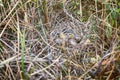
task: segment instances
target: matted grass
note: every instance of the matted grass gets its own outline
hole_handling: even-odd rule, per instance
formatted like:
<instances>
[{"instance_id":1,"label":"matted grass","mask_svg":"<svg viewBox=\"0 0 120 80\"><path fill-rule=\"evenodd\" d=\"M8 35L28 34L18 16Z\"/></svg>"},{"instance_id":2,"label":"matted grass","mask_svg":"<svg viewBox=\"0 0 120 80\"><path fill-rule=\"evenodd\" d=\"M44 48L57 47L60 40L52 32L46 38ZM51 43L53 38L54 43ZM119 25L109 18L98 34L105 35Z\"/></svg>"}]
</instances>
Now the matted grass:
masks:
<instances>
[{"instance_id":1,"label":"matted grass","mask_svg":"<svg viewBox=\"0 0 120 80\"><path fill-rule=\"evenodd\" d=\"M114 79L115 80L120 79L120 4L119 0L103 0L105 1L99 0L7 0L0 0L0 80L19 80L17 79L24 80L94 80L110 80Z\"/></svg>"}]
</instances>

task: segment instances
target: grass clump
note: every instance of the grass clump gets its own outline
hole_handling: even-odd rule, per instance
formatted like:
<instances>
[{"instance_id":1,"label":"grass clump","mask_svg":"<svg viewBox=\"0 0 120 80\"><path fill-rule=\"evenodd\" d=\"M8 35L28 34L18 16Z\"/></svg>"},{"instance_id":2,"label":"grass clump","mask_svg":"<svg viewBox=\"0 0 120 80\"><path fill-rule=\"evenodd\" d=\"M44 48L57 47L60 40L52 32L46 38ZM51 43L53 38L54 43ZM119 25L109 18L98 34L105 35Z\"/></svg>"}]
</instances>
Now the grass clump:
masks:
<instances>
[{"instance_id":1,"label":"grass clump","mask_svg":"<svg viewBox=\"0 0 120 80\"><path fill-rule=\"evenodd\" d=\"M0 79L3 80L9 79L12 80L20 79L31 80L50 80L48 79L55 80L89 80L87 79L104 80L119 79L120 77L119 65L120 57L120 4L119 0L103 0L105 1L97 0L40 0L0 0L0 58Z\"/></svg>"}]
</instances>

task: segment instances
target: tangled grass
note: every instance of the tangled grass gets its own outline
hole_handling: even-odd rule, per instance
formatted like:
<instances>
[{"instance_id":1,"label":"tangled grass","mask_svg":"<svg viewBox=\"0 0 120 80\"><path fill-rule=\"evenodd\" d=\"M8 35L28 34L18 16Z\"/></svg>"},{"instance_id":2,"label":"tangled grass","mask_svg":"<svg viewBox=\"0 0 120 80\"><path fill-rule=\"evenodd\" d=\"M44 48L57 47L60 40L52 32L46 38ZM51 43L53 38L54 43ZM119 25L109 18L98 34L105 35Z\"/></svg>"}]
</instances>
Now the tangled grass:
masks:
<instances>
[{"instance_id":1,"label":"tangled grass","mask_svg":"<svg viewBox=\"0 0 120 80\"><path fill-rule=\"evenodd\" d=\"M119 0L103 0L105 1L97 0L7 0L0 0L0 79L3 80L19 80L17 79L24 80L93 80L91 79L98 80L103 80L120 79L120 4Z\"/></svg>"}]
</instances>

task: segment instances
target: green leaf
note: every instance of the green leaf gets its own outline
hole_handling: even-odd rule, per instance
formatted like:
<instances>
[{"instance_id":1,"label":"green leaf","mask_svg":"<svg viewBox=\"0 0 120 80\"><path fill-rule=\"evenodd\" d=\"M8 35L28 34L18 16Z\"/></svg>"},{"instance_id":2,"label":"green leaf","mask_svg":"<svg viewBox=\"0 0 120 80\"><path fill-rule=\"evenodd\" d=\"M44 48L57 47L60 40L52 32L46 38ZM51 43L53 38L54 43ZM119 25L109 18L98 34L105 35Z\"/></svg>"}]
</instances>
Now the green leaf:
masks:
<instances>
[{"instance_id":1,"label":"green leaf","mask_svg":"<svg viewBox=\"0 0 120 80\"><path fill-rule=\"evenodd\" d=\"M109 39L111 37L112 29L112 28L107 26L106 29L106 34Z\"/></svg>"},{"instance_id":2,"label":"green leaf","mask_svg":"<svg viewBox=\"0 0 120 80\"><path fill-rule=\"evenodd\" d=\"M80 16L81 13L79 9L77 12L77 14L79 14Z\"/></svg>"},{"instance_id":3,"label":"green leaf","mask_svg":"<svg viewBox=\"0 0 120 80\"><path fill-rule=\"evenodd\" d=\"M38 0L34 0L35 4L37 1Z\"/></svg>"},{"instance_id":4,"label":"green leaf","mask_svg":"<svg viewBox=\"0 0 120 80\"><path fill-rule=\"evenodd\" d=\"M77 7L80 3L78 2L76 2Z\"/></svg>"},{"instance_id":5,"label":"green leaf","mask_svg":"<svg viewBox=\"0 0 120 80\"><path fill-rule=\"evenodd\" d=\"M2 45L0 41L0 52L2 52Z\"/></svg>"}]
</instances>

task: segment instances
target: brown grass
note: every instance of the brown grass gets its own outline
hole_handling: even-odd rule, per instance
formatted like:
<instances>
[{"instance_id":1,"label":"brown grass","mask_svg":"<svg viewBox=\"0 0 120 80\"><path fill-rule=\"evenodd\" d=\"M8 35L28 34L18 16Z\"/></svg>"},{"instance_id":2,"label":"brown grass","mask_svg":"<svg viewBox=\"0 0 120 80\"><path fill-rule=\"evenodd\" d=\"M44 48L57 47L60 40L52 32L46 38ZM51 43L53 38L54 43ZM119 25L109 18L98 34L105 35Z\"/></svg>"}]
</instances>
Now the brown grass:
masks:
<instances>
[{"instance_id":1,"label":"brown grass","mask_svg":"<svg viewBox=\"0 0 120 80\"><path fill-rule=\"evenodd\" d=\"M0 3L0 80L58 80L93 80L91 79L98 80L115 80L120 79L120 2L117 0L104 0L106 1L96 0L7 0L1 0ZM25 40L24 38L25 35Z\"/></svg>"}]
</instances>

